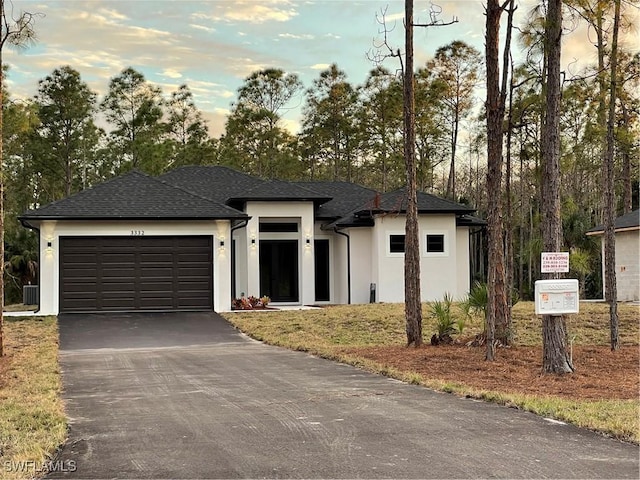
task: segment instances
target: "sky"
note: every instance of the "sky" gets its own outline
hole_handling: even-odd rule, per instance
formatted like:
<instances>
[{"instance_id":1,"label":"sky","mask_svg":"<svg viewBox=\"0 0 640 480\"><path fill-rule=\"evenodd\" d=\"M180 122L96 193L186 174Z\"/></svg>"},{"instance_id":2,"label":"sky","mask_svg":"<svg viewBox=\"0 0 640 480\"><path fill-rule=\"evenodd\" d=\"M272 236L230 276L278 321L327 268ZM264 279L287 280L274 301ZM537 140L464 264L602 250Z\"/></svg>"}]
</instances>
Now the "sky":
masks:
<instances>
[{"instance_id":1,"label":"sky","mask_svg":"<svg viewBox=\"0 0 640 480\"><path fill-rule=\"evenodd\" d=\"M8 88L13 98L27 98L37 94L38 82L58 67L69 65L80 72L82 79L101 97L107 92L109 80L129 66L144 74L149 82L160 87L167 97L185 83L193 93L196 104L208 121L211 134L217 137L223 132L225 119L245 78L257 70L270 67L279 68L298 75L307 89L332 62L345 72L353 85L363 84L373 65L369 55L381 41L379 18L384 11L389 32L388 43L394 48L403 48L403 23L404 2L400 0L366 0L358 1L322 0L13 0L14 18L22 11L39 14L35 24L37 42L26 49L4 51L4 61L9 65ZM452 25L415 30L415 66L423 65L439 47L461 39L484 52L484 0L441 0L436 3L442 12L439 18L442 22L458 21ZM595 49L589 42L587 30L579 28L564 39L563 62L577 73L582 63L595 61ZM304 97L301 93L283 117L286 126L295 132L299 124ZM428 23L431 1L414 0L415 23ZM516 23L523 21L535 0L519 0ZM630 49L640 52L640 39L637 30L625 39ZM398 60L390 58L382 64L391 71L399 68Z\"/></svg>"}]
</instances>

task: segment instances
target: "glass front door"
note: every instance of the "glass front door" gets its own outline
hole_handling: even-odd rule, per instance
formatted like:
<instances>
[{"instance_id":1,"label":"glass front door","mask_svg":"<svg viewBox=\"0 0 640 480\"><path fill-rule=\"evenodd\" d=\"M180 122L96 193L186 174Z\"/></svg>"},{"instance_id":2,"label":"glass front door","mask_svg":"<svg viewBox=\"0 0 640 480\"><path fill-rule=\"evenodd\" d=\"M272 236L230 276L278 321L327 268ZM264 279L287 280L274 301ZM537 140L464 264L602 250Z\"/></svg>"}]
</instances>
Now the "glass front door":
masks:
<instances>
[{"instance_id":1,"label":"glass front door","mask_svg":"<svg viewBox=\"0 0 640 480\"><path fill-rule=\"evenodd\" d=\"M266 295L270 297L272 302L299 302L298 244L298 240L260 240L260 295Z\"/></svg>"}]
</instances>

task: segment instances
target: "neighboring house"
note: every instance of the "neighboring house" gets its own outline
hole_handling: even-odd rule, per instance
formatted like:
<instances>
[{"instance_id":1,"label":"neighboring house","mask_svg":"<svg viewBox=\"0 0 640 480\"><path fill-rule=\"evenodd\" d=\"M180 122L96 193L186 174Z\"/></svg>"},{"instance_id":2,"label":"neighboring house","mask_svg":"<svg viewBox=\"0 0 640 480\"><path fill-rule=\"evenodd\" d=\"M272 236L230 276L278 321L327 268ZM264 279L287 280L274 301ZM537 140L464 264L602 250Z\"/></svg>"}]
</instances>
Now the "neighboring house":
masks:
<instances>
[{"instance_id":1,"label":"neighboring house","mask_svg":"<svg viewBox=\"0 0 640 480\"><path fill-rule=\"evenodd\" d=\"M617 301L640 301L640 208L615 219L615 259L617 294ZM585 234L600 237L602 246L602 267L603 289L606 280L604 258L604 226L599 226L590 230Z\"/></svg>"},{"instance_id":2,"label":"neighboring house","mask_svg":"<svg viewBox=\"0 0 640 480\"><path fill-rule=\"evenodd\" d=\"M376 302L402 302L404 298L403 263L405 212L404 190L384 194L347 182L299 182L265 181L222 166L180 168L156 178L134 171L67 198L25 213L20 219L24 226L40 232L40 313L47 314L66 312L230 309L232 297L269 295L275 304L290 305L369 303L373 284ZM418 199L423 300L439 299L447 292L458 298L467 293L470 285L469 231L485 223L471 216L472 208L420 192Z\"/></svg>"}]
</instances>

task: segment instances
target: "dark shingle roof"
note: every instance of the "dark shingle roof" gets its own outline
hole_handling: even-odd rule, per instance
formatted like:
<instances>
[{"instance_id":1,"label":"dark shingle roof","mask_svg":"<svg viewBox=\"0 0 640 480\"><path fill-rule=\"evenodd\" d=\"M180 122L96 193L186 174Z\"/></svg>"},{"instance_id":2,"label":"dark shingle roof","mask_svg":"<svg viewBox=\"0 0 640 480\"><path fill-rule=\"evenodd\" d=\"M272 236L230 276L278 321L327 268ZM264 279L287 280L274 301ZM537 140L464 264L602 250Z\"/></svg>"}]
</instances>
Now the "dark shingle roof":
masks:
<instances>
[{"instance_id":1,"label":"dark shingle roof","mask_svg":"<svg viewBox=\"0 0 640 480\"><path fill-rule=\"evenodd\" d=\"M210 200L176 187L137 171L132 171L66 198L25 213L21 219L119 219L210 219L219 218L223 219L246 218L245 214L220 203Z\"/></svg>"},{"instance_id":2,"label":"dark shingle roof","mask_svg":"<svg viewBox=\"0 0 640 480\"><path fill-rule=\"evenodd\" d=\"M134 171L106 182L67 198L25 213L21 218L26 219L200 219L225 219L248 218L241 210L245 201L313 201L316 207L316 219L328 221L326 228L373 225L373 215L380 213L404 213L406 209L406 195L405 188L383 194L359 185L347 182L290 182L275 180L262 180L224 166L185 166L156 178ZM422 192L418 192L418 213L453 213L460 218L474 212L472 208Z\"/></svg>"},{"instance_id":3,"label":"dark shingle roof","mask_svg":"<svg viewBox=\"0 0 640 480\"><path fill-rule=\"evenodd\" d=\"M335 221L324 227L330 229L335 227L340 228L364 226L373 226L373 215L387 213L406 213L406 189L402 188L394 191L378 195L374 194L373 198L355 208ZM429 213L434 214L443 213L461 215L469 214L475 211L473 208L423 192L417 192L418 209L418 213L424 214Z\"/></svg>"},{"instance_id":4,"label":"dark shingle roof","mask_svg":"<svg viewBox=\"0 0 640 480\"><path fill-rule=\"evenodd\" d=\"M372 200L376 197L377 192L371 189L352 183L340 181L312 181L308 182L296 182L297 185L312 189L331 198L331 200L321 205L317 211L316 218L324 220L336 219L344 216L348 214L358 207Z\"/></svg>"},{"instance_id":5,"label":"dark shingle roof","mask_svg":"<svg viewBox=\"0 0 640 480\"><path fill-rule=\"evenodd\" d=\"M177 186L201 196L225 204L229 199L263 183L264 181L228 167L220 166L184 166L171 171L158 178L172 185Z\"/></svg>"},{"instance_id":6,"label":"dark shingle roof","mask_svg":"<svg viewBox=\"0 0 640 480\"><path fill-rule=\"evenodd\" d=\"M475 216L468 214L464 214L456 218L456 226L482 227L487 226L487 221Z\"/></svg>"},{"instance_id":7,"label":"dark shingle roof","mask_svg":"<svg viewBox=\"0 0 640 480\"><path fill-rule=\"evenodd\" d=\"M615 219L615 231L621 230L634 229L640 227L640 209L632 211ZM600 225L587 231L587 234L598 234L604 232L604 225Z\"/></svg>"},{"instance_id":8,"label":"dark shingle roof","mask_svg":"<svg viewBox=\"0 0 640 480\"><path fill-rule=\"evenodd\" d=\"M452 213L461 214L474 212L473 208L423 192L417 191L418 213ZM407 204L406 190L403 188L380 195L380 210L387 212L405 212Z\"/></svg>"},{"instance_id":9,"label":"dark shingle roof","mask_svg":"<svg viewBox=\"0 0 640 480\"><path fill-rule=\"evenodd\" d=\"M324 203L332 199L309 188L304 187L292 182L288 182L276 180L267 180L241 193L229 197L228 202L241 201L260 201L264 200L271 201L313 201L317 203Z\"/></svg>"}]
</instances>

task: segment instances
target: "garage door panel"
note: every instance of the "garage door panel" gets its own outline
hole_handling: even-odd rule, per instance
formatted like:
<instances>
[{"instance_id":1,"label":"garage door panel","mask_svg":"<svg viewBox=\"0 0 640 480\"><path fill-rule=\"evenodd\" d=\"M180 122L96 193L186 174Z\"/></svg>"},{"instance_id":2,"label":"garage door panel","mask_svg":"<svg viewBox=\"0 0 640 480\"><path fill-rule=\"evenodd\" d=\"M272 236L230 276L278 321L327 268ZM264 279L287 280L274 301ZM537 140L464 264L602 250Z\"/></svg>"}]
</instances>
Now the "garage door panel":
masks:
<instances>
[{"instance_id":1,"label":"garage door panel","mask_svg":"<svg viewBox=\"0 0 640 480\"><path fill-rule=\"evenodd\" d=\"M178 287L182 290L196 290L194 289L208 290L210 286L208 280L209 279L202 279L200 280L194 279L192 280L183 280L178 283Z\"/></svg>"},{"instance_id":2,"label":"garage door panel","mask_svg":"<svg viewBox=\"0 0 640 480\"><path fill-rule=\"evenodd\" d=\"M134 291L135 287L135 282L131 281L132 282L119 282L113 281L115 282L103 282L101 286L103 293L116 292L120 292L129 295Z\"/></svg>"},{"instance_id":3,"label":"garage door panel","mask_svg":"<svg viewBox=\"0 0 640 480\"><path fill-rule=\"evenodd\" d=\"M87 291L87 288L94 289L96 288L96 283L87 281L87 282L76 283L72 282L66 283L64 285L64 290L70 294L81 294Z\"/></svg>"},{"instance_id":4,"label":"garage door panel","mask_svg":"<svg viewBox=\"0 0 640 480\"><path fill-rule=\"evenodd\" d=\"M117 298L103 298L101 305L101 310L108 311L131 311L136 310L135 299L131 298Z\"/></svg>"},{"instance_id":5,"label":"garage door panel","mask_svg":"<svg viewBox=\"0 0 640 480\"><path fill-rule=\"evenodd\" d=\"M213 305L212 296L212 236L196 236L192 237L60 237L60 312L84 311L187 310L211 310Z\"/></svg>"},{"instance_id":6,"label":"garage door panel","mask_svg":"<svg viewBox=\"0 0 640 480\"><path fill-rule=\"evenodd\" d=\"M72 274L72 278L81 279L91 278L95 278L98 273L98 269L94 266L95 267L81 267L69 268L68 271Z\"/></svg>"},{"instance_id":7,"label":"garage door panel","mask_svg":"<svg viewBox=\"0 0 640 480\"><path fill-rule=\"evenodd\" d=\"M102 253L100 257L99 262L104 265L113 265L128 264L132 263L136 261L136 257L135 252L114 252L112 253Z\"/></svg>"},{"instance_id":8,"label":"garage door panel","mask_svg":"<svg viewBox=\"0 0 640 480\"><path fill-rule=\"evenodd\" d=\"M90 264L95 264L97 261L97 254L89 252L86 253L78 252L72 255L63 255L64 262L72 265L75 264L80 265L85 264L89 265Z\"/></svg>"},{"instance_id":9,"label":"garage door panel","mask_svg":"<svg viewBox=\"0 0 640 480\"><path fill-rule=\"evenodd\" d=\"M153 282L143 282L140 287L140 291L143 295L146 292L158 292L163 294L167 296L171 296L171 294L173 287L173 282L160 282L157 281Z\"/></svg>"},{"instance_id":10,"label":"garage door panel","mask_svg":"<svg viewBox=\"0 0 640 480\"><path fill-rule=\"evenodd\" d=\"M209 278L208 269L203 266L183 266L181 265L178 269L178 276L181 277L194 278L192 277L205 278Z\"/></svg>"},{"instance_id":11,"label":"garage door panel","mask_svg":"<svg viewBox=\"0 0 640 480\"><path fill-rule=\"evenodd\" d=\"M113 265L103 265L100 271L103 278L132 278L136 275L136 270L134 266L126 264L123 264L119 266Z\"/></svg>"},{"instance_id":12,"label":"garage door panel","mask_svg":"<svg viewBox=\"0 0 640 480\"><path fill-rule=\"evenodd\" d=\"M188 262L200 263L205 261L209 258L209 254L206 252L182 252L178 254L178 259L179 263L190 263Z\"/></svg>"},{"instance_id":13,"label":"garage door panel","mask_svg":"<svg viewBox=\"0 0 640 480\"><path fill-rule=\"evenodd\" d=\"M140 253L140 261L143 263L161 263L172 264L174 259L174 255L170 250L169 252L149 253Z\"/></svg>"},{"instance_id":14,"label":"garage door panel","mask_svg":"<svg viewBox=\"0 0 640 480\"><path fill-rule=\"evenodd\" d=\"M203 308L203 309L207 308L207 302L201 297L195 297L190 299L188 298L181 298L180 300L179 307L184 309L189 308Z\"/></svg>"},{"instance_id":15,"label":"garage door panel","mask_svg":"<svg viewBox=\"0 0 640 480\"><path fill-rule=\"evenodd\" d=\"M168 266L162 265L154 266L144 265L140 265L140 274L144 277L163 277L172 278L174 269L175 267L170 265Z\"/></svg>"}]
</instances>

